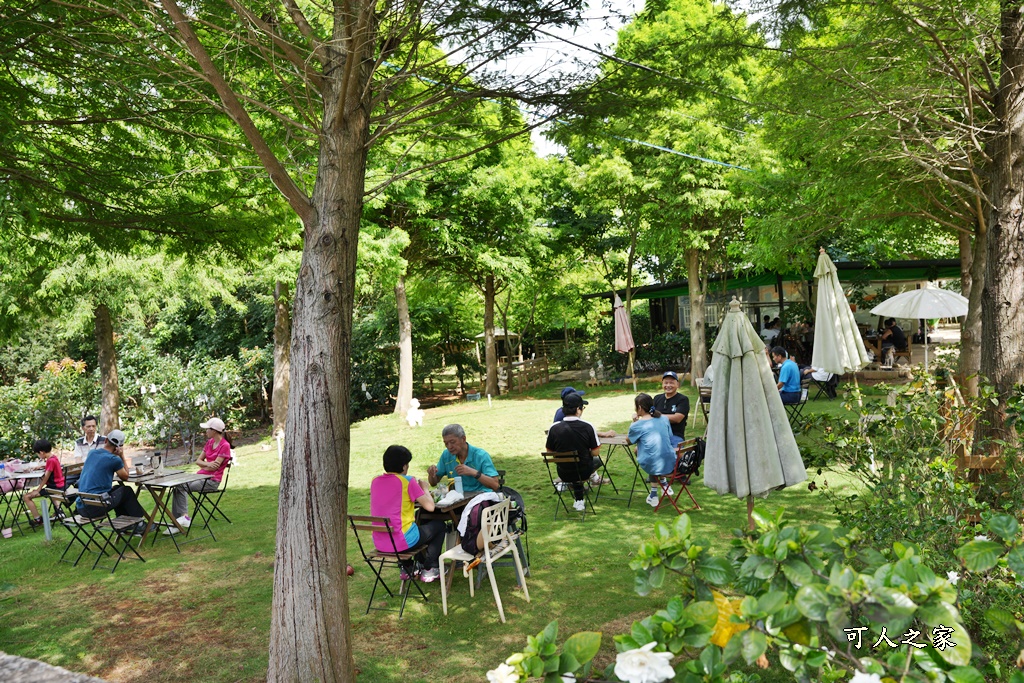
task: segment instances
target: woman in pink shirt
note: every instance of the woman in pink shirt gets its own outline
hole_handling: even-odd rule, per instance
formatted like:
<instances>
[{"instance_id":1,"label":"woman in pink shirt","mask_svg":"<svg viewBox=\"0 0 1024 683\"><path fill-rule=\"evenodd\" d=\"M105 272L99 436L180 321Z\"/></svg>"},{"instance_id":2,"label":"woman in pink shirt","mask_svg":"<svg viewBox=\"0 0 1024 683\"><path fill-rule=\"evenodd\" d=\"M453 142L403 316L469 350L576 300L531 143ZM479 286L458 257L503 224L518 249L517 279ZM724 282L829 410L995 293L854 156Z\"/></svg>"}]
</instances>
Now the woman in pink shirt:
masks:
<instances>
[{"instance_id":1,"label":"woman in pink shirt","mask_svg":"<svg viewBox=\"0 0 1024 683\"><path fill-rule=\"evenodd\" d=\"M45 469L38 488L25 492L23 497L27 511L30 517L29 522L32 527L42 525L42 518L35 503L34 499L44 495L42 489L47 488L64 490L66 484L62 466L58 457L52 453L52 445L47 439L38 439L33 444L33 451L41 459L45 459Z\"/></svg>"},{"instance_id":2,"label":"woman in pink shirt","mask_svg":"<svg viewBox=\"0 0 1024 683\"><path fill-rule=\"evenodd\" d=\"M219 487L225 472L231 461L231 444L224 438L225 424L221 419L214 417L199 426L205 429L208 440L204 446L202 455L196 464L200 467L198 473L211 475L210 478L175 487L173 491L172 513L181 527L190 527L191 521L188 512L188 498L187 491L204 492L216 491ZM164 533L170 535L178 532L178 527L171 525Z\"/></svg>"}]
</instances>

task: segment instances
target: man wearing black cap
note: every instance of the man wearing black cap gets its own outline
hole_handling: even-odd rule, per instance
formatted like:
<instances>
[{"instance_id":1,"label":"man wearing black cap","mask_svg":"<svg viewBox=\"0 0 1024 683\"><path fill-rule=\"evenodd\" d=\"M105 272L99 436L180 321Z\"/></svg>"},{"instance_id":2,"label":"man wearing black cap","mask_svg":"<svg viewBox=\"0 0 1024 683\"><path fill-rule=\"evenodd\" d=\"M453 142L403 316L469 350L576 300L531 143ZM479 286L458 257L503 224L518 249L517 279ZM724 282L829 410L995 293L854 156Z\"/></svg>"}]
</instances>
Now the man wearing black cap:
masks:
<instances>
[{"instance_id":1,"label":"man wearing black cap","mask_svg":"<svg viewBox=\"0 0 1024 683\"><path fill-rule=\"evenodd\" d=\"M670 423L672 434L670 443L673 447L682 442L685 438L684 434L689 410L689 399L684 395L678 393L679 383L677 374L673 371L666 371L661 379L664 393L656 395L653 399L655 409L667 417Z\"/></svg>"},{"instance_id":2,"label":"man wearing black cap","mask_svg":"<svg viewBox=\"0 0 1024 683\"><path fill-rule=\"evenodd\" d=\"M575 393L581 396L585 394L585 391L580 391L570 386L562 389L561 394L561 398L564 400L567 395ZM564 417L564 412L562 407L559 407L556 411L553 421L556 423L561 421Z\"/></svg>"},{"instance_id":3,"label":"man wearing black cap","mask_svg":"<svg viewBox=\"0 0 1024 683\"><path fill-rule=\"evenodd\" d=\"M562 420L552 425L548 432L546 447L549 452L565 453L574 452L579 457L576 463L557 464L559 479L572 486L575 501L574 509L582 512L585 508L585 496L583 482L601 467L602 461L599 456L600 446L596 429L580 417L587 402L577 392L568 392L563 397L562 411L564 415Z\"/></svg>"}]
</instances>

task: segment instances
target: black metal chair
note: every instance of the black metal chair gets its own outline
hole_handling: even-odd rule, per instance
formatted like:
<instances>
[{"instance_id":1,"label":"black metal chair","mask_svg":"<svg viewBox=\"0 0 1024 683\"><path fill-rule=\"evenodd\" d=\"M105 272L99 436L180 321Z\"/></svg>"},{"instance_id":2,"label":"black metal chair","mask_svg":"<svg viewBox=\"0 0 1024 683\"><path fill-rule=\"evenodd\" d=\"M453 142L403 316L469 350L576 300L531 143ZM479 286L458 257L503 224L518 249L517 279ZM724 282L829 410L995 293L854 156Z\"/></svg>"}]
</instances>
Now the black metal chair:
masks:
<instances>
[{"instance_id":1,"label":"black metal chair","mask_svg":"<svg viewBox=\"0 0 1024 683\"><path fill-rule=\"evenodd\" d=\"M94 516L93 532L89 540L100 548L93 566L95 570L99 565L101 559L110 552L111 556L117 556L109 572L114 573L119 564L125 557L129 549L139 561L146 562L132 544L136 528L146 518L129 516L114 516L105 495L78 493L79 498L86 508L103 509L103 514ZM89 517L76 515L76 522L79 517Z\"/></svg>"},{"instance_id":2,"label":"black metal chair","mask_svg":"<svg viewBox=\"0 0 1024 683\"><path fill-rule=\"evenodd\" d=\"M572 514L562 495L567 493L574 503L573 490L574 482L560 480L556 482L557 466L561 464L576 464L580 461L578 454L574 452L545 452L541 453L548 473L550 482L557 497L555 507L554 520L558 517L560 506L568 516ZM585 504L583 509L580 513L580 521L585 521L588 505L592 514L597 514L590 496L592 490L590 478L588 475L578 482L583 487Z\"/></svg>"},{"instance_id":3,"label":"black metal chair","mask_svg":"<svg viewBox=\"0 0 1024 683\"><path fill-rule=\"evenodd\" d=\"M232 465L230 461L225 468L223 477L218 489L210 491L187 491L193 505L193 519L186 532L186 540L182 543L188 543L210 537L217 541L210 524L218 518L231 524L231 520L226 516L220 508L220 502L227 489ZM204 535L193 538L191 534L196 525L208 532Z\"/></svg>"},{"instance_id":4,"label":"black metal chair","mask_svg":"<svg viewBox=\"0 0 1024 683\"><path fill-rule=\"evenodd\" d=\"M428 603L428 598L410 572L410 579L402 581L398 593L402 596L401 606L397 609L386 607L374 607L373 603L378 586L382 586L389 597L397 597L383 577L384 567L389 566L401 569L404 565L411 565L416 554L425 546L421 545L401 551L397 549L390 521L388 517L357 515L349 515L350 526L355 536L356 542L365 562L373 572L376 578L365 613L368 614L371 609L383 611L398 611L401 620L410 590L410 584L415 586L421 597ZM373 543L371 536L365 545L360 532L364 534L386 533L390 539L393 551L387 552L378 550Z\"/></svg>"}]
</instances>

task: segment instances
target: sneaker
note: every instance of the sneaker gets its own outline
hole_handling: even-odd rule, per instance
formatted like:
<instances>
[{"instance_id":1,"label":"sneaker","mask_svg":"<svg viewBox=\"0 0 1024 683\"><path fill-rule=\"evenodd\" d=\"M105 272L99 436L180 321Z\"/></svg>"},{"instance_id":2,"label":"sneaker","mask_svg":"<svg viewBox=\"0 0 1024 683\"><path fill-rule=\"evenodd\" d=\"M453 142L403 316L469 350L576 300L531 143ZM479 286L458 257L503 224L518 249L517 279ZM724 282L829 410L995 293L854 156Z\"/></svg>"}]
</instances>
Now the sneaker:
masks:
<instances>
[{"instance_id":1,"label":"sneaker","mask_svg":"<svg viewBox=\"0 0 1024 683\"><path fill-rule=\"evenodd\" d=\"M425 582L431 582L436 581L439 577L440 573L438 568L429 568L421 571L419 577L420 581Z\"/></svg>"},{"instance_id":2,"label":"sneaker","mask_svg":"<svg viewBox=\"0 0 1024 683\"><path fill-rule=\"evenodd\" d=\"M179 533L179 529L175 526L171 525L163 531L163 535L170 536Z\"/></svg>"},{"instance_id":3,"label":"sneaker","mask_svg":"<svg viewBox=\"0 0 1024 683\"><path fill-rule=\"evenodd\" d=\"M671 498L674 494L674 492L670 485L668 488L667 486L666 495Z\"/></svg>"},{"instance_id":4,"label":"sneaker","mask_svg":"<svg viewBox=\"0 0 1024 683\"><path fill-rule=\"evenodd\" d=\"M596 486L602 484L602 478L599 472L594 472L590 478L591 483Z\"/></svg>"},{"instance_id":5,"label":"sneaker","mask_svg":"<svg viewBox=\"0 0 1024 683\"><path fill-rule=\"evenodd\" d=\"M417 573L415 569L408 569L403 566L400 570L400 577L401 581L410 581L415 577Z\"/></svg>"},{"instance_id":6,"label":"sneaker","mask_svg":"<svg viewBox=\"0 0 1024 683\"><path fill-rule=\"evenodd\" d=\"M657 492L650 492L645 500L647 504L653 507L657 507L659 503L659 498Z\"/></svg>"},{"instance_id":7,"label":"sneaker","mask_svg":"<svg viewBox=\"0 0 1024 683\"><path fill-rule=\"evenodd\" d=\"M181 527L188 528L191 524L191 518L186 514L176 519L176 520Z\"/></svg>"},{"instance_id":8,"label":"sneaker","mask_svg":"<svg viewBox=\"0 0 1024 683\"><path fill-rule=\"evenodd\" d=\"M557 491L562 492L562 491L566 491L568 487L565 483L559 480L558 479L555 483L555 487Z\"/></svg>"},{"instance_id":9,"label":"sneaker","mask_svg":"<svg viewBox=\"0 0 1024 683\"><path fill-rule=\"evenodd\" d=\"M133 532L133 536L142 537L146 529L147 525L146 521L139 521L135 526Z\"/></svg>"},{"instance_id":10,"label":"sneaker","mask_svg":"<svg viewBox=\"0 0 1024 683\"><path fill-rule=\"evenodd\" d=\"M39 517L34 519L30 518L29 521L30 528L37 528L43 526L43 522L42 517Z\"/></svg>"},{"instance_id":11,"label":"sneaker","mask_svg":"<svg viewBox=\"0 0 1024 683\"><path fill-rule=\"evenodd\" d=\"M573 507L575 511L584 512L586 508L586 500L575 500Z\"/></svg>"}]
</instances>

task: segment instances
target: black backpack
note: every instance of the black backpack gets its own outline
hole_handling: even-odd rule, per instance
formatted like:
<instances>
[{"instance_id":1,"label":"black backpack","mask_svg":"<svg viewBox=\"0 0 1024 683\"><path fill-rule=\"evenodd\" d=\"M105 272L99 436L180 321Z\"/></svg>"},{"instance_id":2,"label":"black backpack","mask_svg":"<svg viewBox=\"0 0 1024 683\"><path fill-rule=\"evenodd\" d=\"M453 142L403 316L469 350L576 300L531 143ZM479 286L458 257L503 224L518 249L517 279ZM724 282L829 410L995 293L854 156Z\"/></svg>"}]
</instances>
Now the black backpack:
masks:
<instances>
[{"instance_id":1,"label":"black backpack","mask_svg":"<svg viewBox=\"0 0 1024 683\"><path fill-rule=\"evenodd\" d=\"M700 437L696 438L692 448L684 452L677 460L675 474L678 479L685 479L698 474L705 457L705 441Z\"/></svg>"},{"instance_id":2,"label":"black backpack","mask_svg":"<svg viewBox=\"0 0 1024 683\"><path fill-rule=\"evenodd\" d=\"M499 502L488 500L480 503L471 510L468 517L466 532L462 535L461 544L463 550L472 555L476 555L484 549L477 546L477 537L482 528L482 518L483 510L496 504Z\"/></svg>"}]
</instances>

